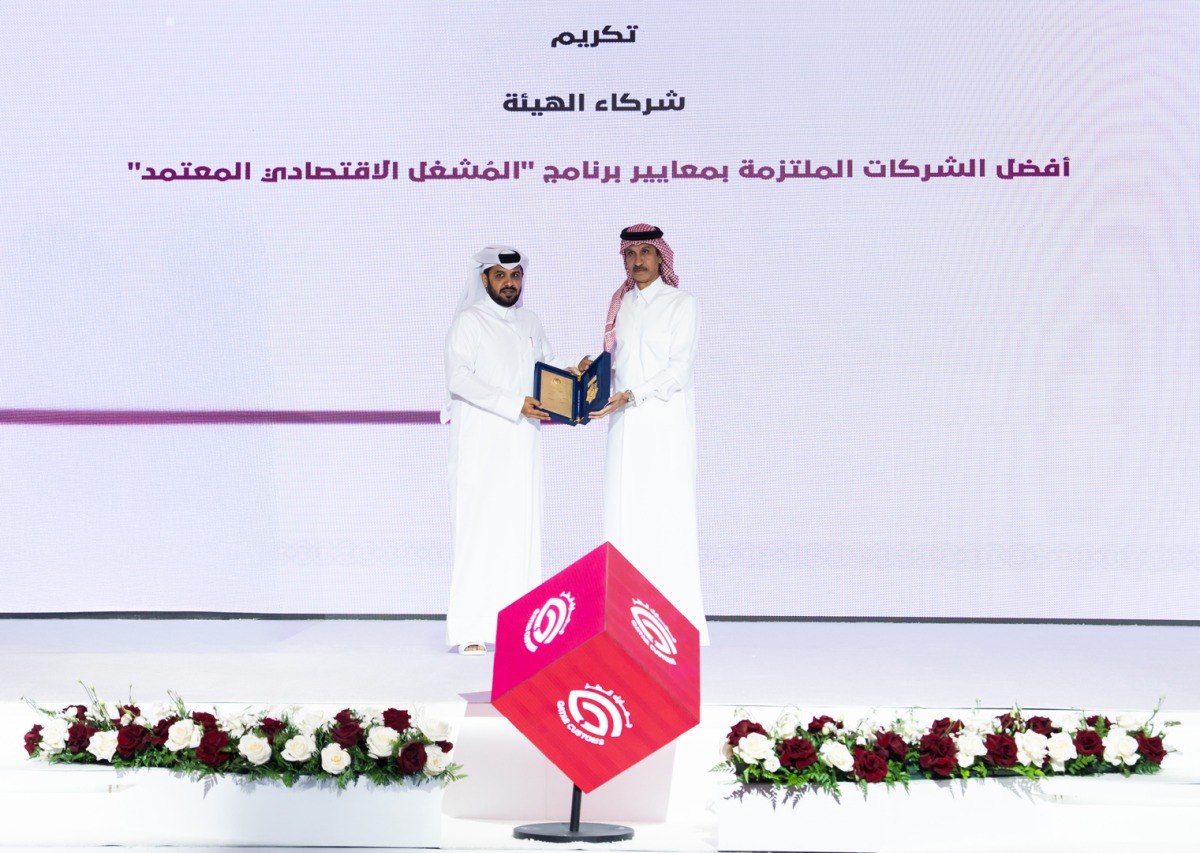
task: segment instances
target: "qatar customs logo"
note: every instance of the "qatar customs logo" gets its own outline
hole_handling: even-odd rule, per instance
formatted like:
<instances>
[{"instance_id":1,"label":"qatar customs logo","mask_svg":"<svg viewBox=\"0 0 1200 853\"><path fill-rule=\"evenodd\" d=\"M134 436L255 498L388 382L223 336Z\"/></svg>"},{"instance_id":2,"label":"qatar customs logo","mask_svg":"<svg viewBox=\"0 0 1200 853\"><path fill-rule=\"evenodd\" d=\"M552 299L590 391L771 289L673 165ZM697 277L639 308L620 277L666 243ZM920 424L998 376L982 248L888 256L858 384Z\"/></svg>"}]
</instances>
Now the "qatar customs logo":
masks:
<instances>
[{"instance_id":1,"label":"qatar customs logo","mask_svg":"<svg viewBox=\"0 0 1200 853\"><path fill-rule=\"evenodd\" d=\"M633 599L630 611L633 626L638 635L657 656L671 665L676 665L675 656L677 652L676 640L655 610L640 599Z\"/></svg>"},{"instance_id":2,"label":"qatar customs logo","mask_svg":"<svg viewBox=\"0 0 1200 853\"><path fill-rule=\"evenodd\" d=\"M560 720L571 733L588 743L603 746L606 738L617 738L627 729L632 728L631 718L621 696L598 685L585 684L584 689L571 690L566 701L558 700L557 709Z\"/></svg>"},{"instance_id":3,"label":"qatar customs logo","mask_svg":"<svg viewBox=\"0 0 1200 853\"><path fill-rule=\"evenodd\" d=\"M534 611L527 624L524 634L524 643L529 652L536 652L540 646L548 644L556 637L564 633L575 608L575 598L568 592L564 591L557 596L549 599L539 608Z\"/></svg>"}]
</instances>

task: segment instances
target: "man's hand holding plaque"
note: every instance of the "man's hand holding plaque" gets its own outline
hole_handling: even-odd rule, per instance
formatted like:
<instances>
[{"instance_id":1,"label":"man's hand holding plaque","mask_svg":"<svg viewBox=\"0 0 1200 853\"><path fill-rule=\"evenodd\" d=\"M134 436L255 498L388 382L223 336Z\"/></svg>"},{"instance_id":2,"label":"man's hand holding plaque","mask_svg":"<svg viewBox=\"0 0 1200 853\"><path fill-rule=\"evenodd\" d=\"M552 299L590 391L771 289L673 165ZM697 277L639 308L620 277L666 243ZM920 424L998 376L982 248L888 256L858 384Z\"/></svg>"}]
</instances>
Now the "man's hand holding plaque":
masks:
<instances>
[{"instance_id":1,"label":"man's hand holding plaque","mask_svg":"<svg viewBox=\"0 0 1200 853\"><path fill-rule=\"evenodd\" d=\"M538 400L533 397L526 396L521 411L521 416L527 418L537 420L550 420L549 414L541 408Z\"/></svg>"},{"instance_id":2,"label":"man's hand holding plaque","mask_svg":"<svg viewBox=\"0 0 1200 853\"><path fill-rule=\"evenodd\" d=\"M534 397L539 401L540 407L554 421L575 425L588 423L594 413L602 408L609 400L611 376L611 358L606 351L594 361L584 358L576 369L566 370L541 362L535 363L534 388Z\"/></svg>"}]
</instances>

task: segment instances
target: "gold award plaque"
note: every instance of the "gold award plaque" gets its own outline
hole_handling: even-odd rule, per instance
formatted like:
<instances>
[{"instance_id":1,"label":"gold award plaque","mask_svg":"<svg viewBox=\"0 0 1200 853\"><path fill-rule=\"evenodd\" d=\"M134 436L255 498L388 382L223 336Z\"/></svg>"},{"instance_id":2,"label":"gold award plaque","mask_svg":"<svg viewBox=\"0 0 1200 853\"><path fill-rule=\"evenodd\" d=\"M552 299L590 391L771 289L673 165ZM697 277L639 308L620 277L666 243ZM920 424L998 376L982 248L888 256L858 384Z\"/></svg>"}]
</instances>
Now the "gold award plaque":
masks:
<instances>
[{"instance_id":1,"label":"gold award plaque","mask_svg":"<svg viewBox=\"0 0 1200 853\"><path fill-rule=\"evenodd\" d=\"M568 418L573 417L573 392L574 380L543 369L540 378L540 400L541 408L549 412Z\"/></svg>"}]
</instances>

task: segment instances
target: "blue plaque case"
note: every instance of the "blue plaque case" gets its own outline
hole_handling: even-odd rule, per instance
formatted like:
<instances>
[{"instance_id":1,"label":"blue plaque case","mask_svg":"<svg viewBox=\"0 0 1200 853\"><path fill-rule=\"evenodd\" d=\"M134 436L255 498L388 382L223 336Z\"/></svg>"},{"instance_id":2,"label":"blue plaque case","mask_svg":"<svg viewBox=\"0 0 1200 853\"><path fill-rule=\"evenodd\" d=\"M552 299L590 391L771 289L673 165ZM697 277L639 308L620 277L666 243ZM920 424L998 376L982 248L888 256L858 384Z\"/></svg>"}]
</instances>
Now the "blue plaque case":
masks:
<instances>
[{"instance_id":1,"label":"blue plaque case","mask_svg":"<svg viewBox=\"0 0 1200 853\"><path fill-rule=\"evenodd\" d=\"M535 364L533 396L541 402L553 421L572 425L587 424L592 414L606 405L610 396L611 380L611 359L608 352L602 352L579 378L565 370L540 362ZM543 400L544 390L551 399Z\"/></svg>"}]
</instances>

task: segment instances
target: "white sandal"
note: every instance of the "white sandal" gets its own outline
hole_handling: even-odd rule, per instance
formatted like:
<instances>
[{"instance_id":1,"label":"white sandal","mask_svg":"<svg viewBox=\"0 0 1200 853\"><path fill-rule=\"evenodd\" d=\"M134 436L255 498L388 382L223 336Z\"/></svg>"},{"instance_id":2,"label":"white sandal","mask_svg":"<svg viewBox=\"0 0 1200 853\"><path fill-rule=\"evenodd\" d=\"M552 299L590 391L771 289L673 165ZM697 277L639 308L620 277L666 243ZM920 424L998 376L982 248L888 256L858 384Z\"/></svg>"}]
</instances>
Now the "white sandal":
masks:
<instances>
[{"instance_id":1,"label":"white sandal","mask_svg":"<svg viewBox=\"0 0 1200 853\"><path fill-rule=\"evenodd\" d=\"M486 644L479 642L469 642L458 645L458 650L459 654L469 656L481 656L486 654Z\"/></svg>"}]
</instances>

